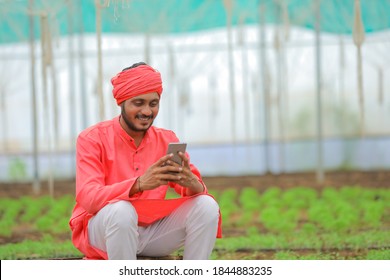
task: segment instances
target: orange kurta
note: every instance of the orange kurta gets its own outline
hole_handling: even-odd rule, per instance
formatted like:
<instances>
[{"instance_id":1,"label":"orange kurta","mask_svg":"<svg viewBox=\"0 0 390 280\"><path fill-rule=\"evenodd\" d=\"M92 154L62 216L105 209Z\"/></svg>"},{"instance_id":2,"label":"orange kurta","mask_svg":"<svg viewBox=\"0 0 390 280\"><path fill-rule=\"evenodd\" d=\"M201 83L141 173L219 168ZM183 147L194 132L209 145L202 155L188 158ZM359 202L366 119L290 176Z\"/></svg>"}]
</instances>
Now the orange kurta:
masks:
<instances>
[{"instance_id":1,"label":"orange kurta","mask_svg":"<svg viewBox=\"0 0 390 280\"><path fill-rule=\"evenodd\" d=\"M142 192L129 197L129 192L138 177L142 175L153 163L166 154L169 143L180 141L172 131L159 128L153 126L148 129L139 147L135 147L134 140L120 127L119 116L111 120L99 123L83 131L77 139L76 159L77 163L76 182L76 203L69 223L72 231L72 240L74 244L87 258L98 259L107 259L107 254L91 246L88 240L88 220L107 204L121 200L126 200L132 202L138 214L139 225L145 226L168 215L186 200L192 198L185 195L185 188L177 184L171 183L152 190ZM165 200L165 196L169 186L172 187L183 198ZM204 185L197 167L191 164L191 170L198 177L200 182ZM221 237L221 216L220 218L217 237ZM205 195L207 190L205 185Z\"/></svg>"}]
</instances>

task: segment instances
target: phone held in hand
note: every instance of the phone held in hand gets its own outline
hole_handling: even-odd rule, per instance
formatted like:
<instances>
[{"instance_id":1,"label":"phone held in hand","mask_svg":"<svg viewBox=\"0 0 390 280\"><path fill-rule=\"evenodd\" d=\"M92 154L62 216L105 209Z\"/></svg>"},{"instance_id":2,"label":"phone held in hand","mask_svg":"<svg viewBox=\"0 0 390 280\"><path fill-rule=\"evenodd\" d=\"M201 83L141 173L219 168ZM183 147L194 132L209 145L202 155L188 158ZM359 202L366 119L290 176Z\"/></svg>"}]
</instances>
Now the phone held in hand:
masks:
<instances>
[{"instance_id":1,"label":"phone held in hand","mask_svg":"<svg viewBox=\"0 0 390 280\"><path fill-rule=\"evenodd\" d=\"M167 154L173 154L173 156L171 160L179 164L180 165L182 165L182 160L178 153L181 152L185 155L187 143L183 143L179 142L180 143L169 143L168 146Z\"/></svg>"}]
</instances>

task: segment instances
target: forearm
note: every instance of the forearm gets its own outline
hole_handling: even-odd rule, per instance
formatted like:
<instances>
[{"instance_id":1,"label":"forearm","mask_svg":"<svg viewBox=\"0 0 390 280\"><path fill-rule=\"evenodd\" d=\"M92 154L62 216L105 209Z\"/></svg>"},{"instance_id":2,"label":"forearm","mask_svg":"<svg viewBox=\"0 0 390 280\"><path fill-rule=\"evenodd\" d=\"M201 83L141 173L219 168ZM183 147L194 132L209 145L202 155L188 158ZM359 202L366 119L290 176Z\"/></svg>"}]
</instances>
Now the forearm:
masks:
<instances>
[{"instance_id":1,"label":"forearm","mask_svg":"<svg viewBox=\"0 0 390 280\"><path fill-rule=\"evenodd\" d=\"M196 195L194 194L203 193L205 191L205 187L204 184L201 183L196 176L194 176L193 183L194 184L187 188L186 193L187 196Z\"/></svg>"}]
</instances>

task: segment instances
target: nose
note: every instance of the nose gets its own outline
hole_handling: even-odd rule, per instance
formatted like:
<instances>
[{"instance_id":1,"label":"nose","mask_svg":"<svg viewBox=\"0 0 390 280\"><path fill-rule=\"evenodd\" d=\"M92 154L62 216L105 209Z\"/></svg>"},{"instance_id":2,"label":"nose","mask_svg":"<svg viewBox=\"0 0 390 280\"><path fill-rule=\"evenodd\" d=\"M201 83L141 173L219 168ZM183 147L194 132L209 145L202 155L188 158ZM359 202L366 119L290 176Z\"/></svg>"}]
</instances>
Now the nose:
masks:
<instances>
[{"instance_id":1,"label":"nose","mask_svg":"<svg viewBox=\"0 0 390 280\"><path fill-rule=\"evenodd\" d=\"M150 106L144 106L141 111L142 114L146 116L150 116L152 114L152 110L151 110Z\"/></svg>"}]
</instances>

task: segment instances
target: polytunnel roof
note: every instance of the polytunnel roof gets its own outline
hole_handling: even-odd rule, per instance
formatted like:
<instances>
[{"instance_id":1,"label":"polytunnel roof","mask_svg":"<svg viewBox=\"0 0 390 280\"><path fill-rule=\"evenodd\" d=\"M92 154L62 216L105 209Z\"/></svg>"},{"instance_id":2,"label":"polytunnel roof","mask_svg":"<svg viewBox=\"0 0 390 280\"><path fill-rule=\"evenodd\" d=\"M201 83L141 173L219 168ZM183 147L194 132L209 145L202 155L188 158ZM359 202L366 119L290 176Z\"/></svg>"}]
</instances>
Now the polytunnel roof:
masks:
<instances>
[{"instance_id":1,"label":"polytunnel roof","mask_svg":"<svg viewBox=\"0 0 390 280\"><path fill-rule=\"evenodd\" d=\"M102 32L107 33L137 33L158 34L181 33L200 31L226 27L227 21L226 4L229 0L108 0L96 1L102 5ZM0 43L7 43L28 40L29 36L29 15L34 15L35 23L34 37L39 39L40 33L40 14L47 13L52 31L58 35L67 35L71 29L76 33L81 32L92 33L96 31L96 11L95 0L0 0ZM258 24L260 17L259 6L263 6L264 22L271 24L279 23L311 29L315 29L316 15L316 0L232 0L232 25L245 24ZM351 34L353 29L354 5L355 0L321 0L321 32ZM375 32L390 28L390 0L360 0L365 32ZM31 1L33 4L32 9L28 8Z\"/></svg>"}]
</instances>

